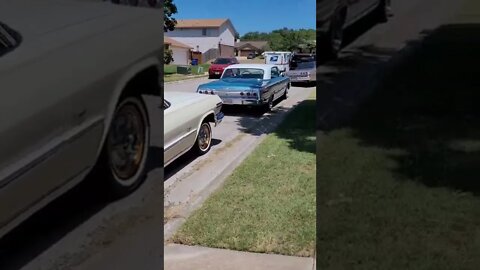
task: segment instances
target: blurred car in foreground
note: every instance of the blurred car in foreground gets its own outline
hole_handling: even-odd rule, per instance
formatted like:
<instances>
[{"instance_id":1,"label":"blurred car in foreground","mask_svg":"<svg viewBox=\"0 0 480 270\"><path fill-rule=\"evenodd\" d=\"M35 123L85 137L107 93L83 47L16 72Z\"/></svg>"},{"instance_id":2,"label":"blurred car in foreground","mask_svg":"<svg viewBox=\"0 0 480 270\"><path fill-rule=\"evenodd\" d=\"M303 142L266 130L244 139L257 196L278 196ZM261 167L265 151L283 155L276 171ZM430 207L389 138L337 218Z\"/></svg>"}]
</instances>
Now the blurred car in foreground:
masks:
<instances>
[{"instance_id":1,"label":"blurred car in foreground","mask_svg":"<svg viewBox=\"0 0 480 270\"><path fill-rule=\"evenodd\" d=\"M146 177L146 163L150 140L149 116L142 95L159 95L162 31L157 25L159 19L158 10L135 8L103 2L96 3L76 1L34 0L0 1L0 81L2 90L0 94L0 190L0 237L5 234L38 210L80 182L94 169L98 174L98 187L107 187L105 196L119 197L130 193L137 188Z\"/></svg>"},{"instance_id":2,"label":"blurred car in foreground","mask_svg":"<svg viewBox=\"0 0 480 270\"><path fill-rule=\"evenodd\" d=\"M209 75L209 79L216 78L220 78L225 68L230 65L237 64L239 63L237 59L234 57L230 58L218 58L212 62L211 66L210 66L208 71Z\"/></svg>"},{"instance_id":3,"label":"blurred car in foreground","mask_svg":"<svg viewBox=\"0 0 480 270\"><path fill-rule=\"evenodd\" d=\"M317 12L317 39L319 42L317 45L317 52L323 60L324 59L335 58L342 47L344 34L344 29L368 15L374 15L376 21L381 22L386 22L391 14L391 0L356 0L352 1L334 0L318 0L316 8Z\"/></svg>"},{"instance_id":4,"label":"blurred car in foreground","mask_svg":"<svg viewBox=\"0 0 480 270\"><path fill-rule=\"evenodd\" d=\"M282 98L286 99L288 94L288 90L290 86L290 79L284 76L280 71L276 65L258 64L236 64L226 68L220 80L200 85L197 90L198 93L210 95L218 95L222 100L223 104L228 105L241 105L262 106L268 111L272 109L274 102L278 99Z\"/></svg>"},{"instance_id":5,"label":"blurred car in foreground","mask_svg":"<svg viewBox=\"0 0 480 270\"><path fill-rule=\"evenodd\" d=\"M163 104L164 118L164 166L166 166L182 155L190 150L194 150L197 154L202 155L208 152L211 148L212 134L212 129L210 123L219 124L223 118L223 113L221 112L222 102L218 96L214 95L202 95L195 93L171 92L165 92Z\"/></svg>"}]
</instances>

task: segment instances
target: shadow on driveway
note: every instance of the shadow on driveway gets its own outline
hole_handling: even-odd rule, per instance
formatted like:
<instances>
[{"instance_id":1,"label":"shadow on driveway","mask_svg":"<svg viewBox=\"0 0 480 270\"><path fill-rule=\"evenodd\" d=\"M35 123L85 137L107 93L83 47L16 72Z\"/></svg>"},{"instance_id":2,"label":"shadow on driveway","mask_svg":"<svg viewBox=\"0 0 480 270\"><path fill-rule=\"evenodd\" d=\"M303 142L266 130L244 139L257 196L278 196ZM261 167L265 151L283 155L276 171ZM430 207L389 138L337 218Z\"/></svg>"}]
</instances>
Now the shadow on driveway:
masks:
<instances>
[{"instance_id":1,"label":"shadow on driveway","mask_svg":"<svg viewBox=\"0 0 480 270\"><path fill-rule=\"evenodd\" d=\"M103 188L99 188L100 176L93 171L78 185L49 204L24 222L0 240L0 270L21 269L43 252L54 245L69 233L109 205L112 201L106 198ZM163 155L163 149L151 146L148 166L149 172L158 166L158 154Z\"/></svg>"},{"instance_id":2,"label":"shadow on driveway","mask_svg":"<svg viewBox=\"0 0 480 270\"><path fill-rule=\"evenodd\" d=\"M480 164L480 108L478 104L480 97L480 73L473 59L480 59L480 24L443 25L437 29L422 31L423 40L409 41L407 48L398 53L391 49L368 46L356 48L345 58L331 65L333 71L322 74L317 91L318 106L317 113L317 129L324 132L345 128L351 129L355 137L359 139L361 144L390 149L399 149L407 154L391 157L400 164L396 171L402 178L412 179L430 187L445 187L479 194L480 188L478 164ZM388 64L385 60L394 55L396 55ZM356 71L360 65L363 72Z\"/></svg>"}]
</instances>

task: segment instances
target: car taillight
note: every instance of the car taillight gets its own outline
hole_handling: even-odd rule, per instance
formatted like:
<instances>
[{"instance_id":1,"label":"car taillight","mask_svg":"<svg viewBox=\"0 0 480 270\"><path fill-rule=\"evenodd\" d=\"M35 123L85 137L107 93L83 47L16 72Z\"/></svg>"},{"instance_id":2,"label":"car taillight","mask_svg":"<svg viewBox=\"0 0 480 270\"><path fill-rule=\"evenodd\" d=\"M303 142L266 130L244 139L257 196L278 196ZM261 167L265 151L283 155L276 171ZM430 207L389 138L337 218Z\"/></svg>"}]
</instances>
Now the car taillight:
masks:
<instances>
[{"instance_id":1,"label":"car taillight","mask_svg":"<svg viewBox=\"0 0 480 270\"><path fill-rule=\"evenodd\" d=\"M242 92L240 92L240 95L243 96L245 94Z\"/></svg>"},{"instance_id":2,"label":"car taillight","mask_svg":"<svg viewBox=\"0 0 480 270\"><path fill-rule=\"evenodd\" d=\"M254 91L253 96L257 96L257 93L255 92Z\"/></svg>"},{"instance_id":3,"label":"car taillight","mask_svg":"<svg viewBox=\"0 0 480 270\"><path fill-rule=\"evenodd\" d=\"M214 95L215 94L213 90L209 92L211 93L210 94Z\"/></svg>"},{"instance_id":4,"label":"car taillight","mask_svg":"<svg viewBox=\"0 0 480 270\"><path fill-rule=\"evenodd\" d=\"M249 92L247 92L247 96L250 96L252 94Z\"/></svg>"},{"instance_id":5,"label":"car taillight","mask_svg":"<svg viewBox=\"0 0 480 270\"><path fill-rule=\"evenodd\" d=\"M199 90L198 93L200 93L200 94L204 92L201 90Z\"/></svg>"}]
</instances>

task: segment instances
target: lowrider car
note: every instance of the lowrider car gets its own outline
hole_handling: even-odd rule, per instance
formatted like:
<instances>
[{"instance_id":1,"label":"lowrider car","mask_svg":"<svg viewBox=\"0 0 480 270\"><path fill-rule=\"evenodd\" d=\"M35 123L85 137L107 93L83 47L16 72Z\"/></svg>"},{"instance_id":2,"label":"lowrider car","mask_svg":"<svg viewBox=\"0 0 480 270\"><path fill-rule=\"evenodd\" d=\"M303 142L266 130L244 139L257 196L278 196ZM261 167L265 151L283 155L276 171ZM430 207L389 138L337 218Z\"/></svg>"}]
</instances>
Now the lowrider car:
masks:
<instances>
[{"instance_id":1,"label":"lowrider car","mask_svg":"<svg viewBox=\"0 0 480 270\"><path fill-rule=\"evenodd\" d=\"M316 62L314 61L310 61L306 62L299 62L294 65L286 74L290 79L292 83L297 82L303 82L307 83L316 82Z\"/></svg>"},{"instance_id":2,"label":"lowrider car","mask_svg":"<svg viewBox=\"0 0 480 270\"><path fill-rule=\"evenodd\" d=\"M221 98L224 105L242 105L263 106L267 110L271 110L275 100L282 98L287 99L288 91L290 87L290 79L280 72L279 68L275 65L263 64L237 64L229 66L225 69L220 79L216 81L200 85L197 90L198 93L210 95L217 95Z\"/></svg>"},{"instance_id":3,"label":"lowrider car","mask_svg":"<svg viewBox=\"0 0 480 270\"><path fill-rule=\"evenodd\" d=\"M166 166L182 155L190 150L194 150L197 154L202 155L208 152L211 148L212 134L212 129L210 123L219 124L223 118L223 114L221 111L222 103L220 97L213 95L210 96L193 93L171 92L169 91L164 93L163 109L164 111L164 166Z\"/></svg>"},{"instance_id":4,"label":"lowrider car","mask_svg":"<svg viewBox=\"0 0 480 270\"><path fill-rule=\"evenodd\" d=\"M160 82L162 31L158 24L161 17L156 10L114 5L108 2L95 2L44 0L0 1L0 118L0 238L35 212L83 180L88 173L95 169L99 187L107 187L105 195L123 196L131 192L139 186L145 177L150 138L149 117L142 95L160 95Z\"/></svg>"}]
</instances>

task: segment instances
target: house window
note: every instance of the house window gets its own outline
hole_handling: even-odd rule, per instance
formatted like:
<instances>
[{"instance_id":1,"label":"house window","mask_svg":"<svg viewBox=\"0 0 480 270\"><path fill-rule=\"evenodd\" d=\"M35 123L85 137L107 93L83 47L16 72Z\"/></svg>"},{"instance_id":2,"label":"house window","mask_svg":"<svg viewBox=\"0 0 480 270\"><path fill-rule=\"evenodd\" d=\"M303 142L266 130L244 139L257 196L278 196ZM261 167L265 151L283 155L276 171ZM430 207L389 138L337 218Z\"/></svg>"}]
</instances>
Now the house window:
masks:
<instances>
[{"instance_id":1,"label":"house window","mask_svg":"<svg viewBox=\"0 0 480 270\"><path fill-rule=\"evenodd\" d=\"M205 36L207 35L207 30L208 29L204 28L202 30L202 35Z\"/></svg>"}]
</instances>

